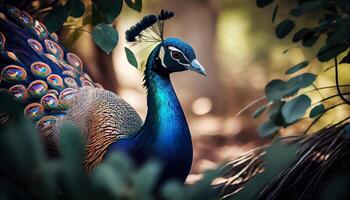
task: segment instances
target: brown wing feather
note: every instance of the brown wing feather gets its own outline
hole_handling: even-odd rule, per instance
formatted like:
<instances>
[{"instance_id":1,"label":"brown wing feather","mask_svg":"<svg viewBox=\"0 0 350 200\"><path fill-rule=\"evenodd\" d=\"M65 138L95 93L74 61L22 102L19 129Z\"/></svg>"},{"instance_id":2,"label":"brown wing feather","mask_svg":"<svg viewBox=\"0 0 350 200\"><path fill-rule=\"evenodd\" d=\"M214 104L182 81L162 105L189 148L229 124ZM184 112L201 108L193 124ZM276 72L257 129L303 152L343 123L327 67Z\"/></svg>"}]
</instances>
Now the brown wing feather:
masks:
<instances>
[{"instance_id":1,"label":"brown wing feather","mask_svg":"<svg viewBox=\"0 0 350 200\"><path fill-rule=\"evenodd\" d=\"M60 123L67 122L72 122L81 129L87 140L87 157L85 163L87 169L90 170L95 166L102 161L104 155L109 145L117 140L119 137L137 132L142 126L142 120L134 109L125 101L113 93L102 89L96 88L88 87L80 90L73 101L66 115Z\"/></svg>"}]
</instances>

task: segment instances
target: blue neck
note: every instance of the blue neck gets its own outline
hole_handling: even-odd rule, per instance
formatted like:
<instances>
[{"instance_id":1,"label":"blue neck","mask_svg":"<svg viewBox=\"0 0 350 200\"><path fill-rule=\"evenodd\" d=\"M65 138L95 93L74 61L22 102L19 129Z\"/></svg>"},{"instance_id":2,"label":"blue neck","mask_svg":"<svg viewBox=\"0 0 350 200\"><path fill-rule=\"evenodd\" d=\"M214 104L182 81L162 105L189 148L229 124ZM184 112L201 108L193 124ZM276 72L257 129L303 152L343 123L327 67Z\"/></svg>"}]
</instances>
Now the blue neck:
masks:
<instances>
[{"instance_id":1,"label":"blue neck","mask_svg":"<svg viewBox=\"0 0 350 200\"><path fill-rule=\"evenodd\" d=\"M192 145L190 133L187 122L170 80L169 74L158 73L153 70L156 64L155 60L160 48L158 46L151 54L148 60L144 76L145 86L147 90L147 102L148 110L144 125L139 132L129 137L117 140L111 147L109 151L121 150L126 152L138 163L142 163L149 158L160 160L163 164L163 172L162 179L175 178L184 181L188 175L192 162Z\"/></svg>"}]
</instances>

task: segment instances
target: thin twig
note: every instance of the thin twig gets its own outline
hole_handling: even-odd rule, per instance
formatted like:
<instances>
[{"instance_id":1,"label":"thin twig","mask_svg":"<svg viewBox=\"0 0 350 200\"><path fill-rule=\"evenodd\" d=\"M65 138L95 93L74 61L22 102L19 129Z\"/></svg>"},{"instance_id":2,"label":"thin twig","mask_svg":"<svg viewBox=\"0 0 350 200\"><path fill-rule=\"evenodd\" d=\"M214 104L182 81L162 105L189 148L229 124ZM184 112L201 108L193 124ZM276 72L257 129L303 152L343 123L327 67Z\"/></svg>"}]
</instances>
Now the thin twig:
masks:
<instances>
[{"instance_id":1,"label":"thin twig","mask_svg":"<svg viewBox=\"0 0 350 200\"><path fill-rule=\"evenodd\" d=\"M239 116L248 109L252 106L261 101L267 98L266 97L265 95L253 101L246 106L238 112L235 116L235 118Z\"/></svg>"},{"instance_id":2,"label":"thin twig","mask_svg":"<svg viewBox=\"0 0 350 200\"><path fill-rule=\"evenodd\" d=\"M91 32L86 30L82 28L75 28L67 27L63 27L63 29L72 30L80 31L88 33L91 35L92 33Z\"/></svg>"},{"instance_id":3,"label":"thin twig","mask_svg":"<svg viewBox=\"0 0 350 200\"><path fill-rule=\"evenodd\" d=\"M338 66L337 57L334 58L335 64L335 73L336 85L337 91L341 99L346 103L350 105L350 101L349 101L345 98L341 92L339 84L339 77Z\"/></svg>"}]
</instances>

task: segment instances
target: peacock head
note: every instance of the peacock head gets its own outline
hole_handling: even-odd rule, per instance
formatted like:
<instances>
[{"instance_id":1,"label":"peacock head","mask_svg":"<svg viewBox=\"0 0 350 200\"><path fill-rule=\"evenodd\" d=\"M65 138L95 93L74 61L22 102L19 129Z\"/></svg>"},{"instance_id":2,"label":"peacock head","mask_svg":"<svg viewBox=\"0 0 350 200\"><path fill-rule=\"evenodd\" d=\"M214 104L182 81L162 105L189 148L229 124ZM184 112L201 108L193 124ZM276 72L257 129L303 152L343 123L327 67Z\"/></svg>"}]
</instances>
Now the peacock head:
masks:
<instances>
[{"instance_id":1,"label":"peacock head","mask_svg":"<svg viewBox=\"0 0 350 200\"><path fill-rule=\"evenodd\" d=\"M188 70L196 72L205 76L206 74L205 70L196 58L195 52L190 45L177 38L169 38L165 39L163 38L164 28L164 21L173 17L175 13L162 10L159 16L151 15L145 17L138 23L130 28L126 33L126 40L131 43L131 46L137 60L137 68L142 71L146 69L147 62L150 58L150 55L154 56L155 64L152 69L157 72L168 74ZM153 52L157 54L152 54Z\"/></svg>"},{"instance_id":2,"label":"peacock head","mask_svg":"<svg viewBox=\"0 0 350 200\"><path fill-rule=\"evenodd\" d=\"M160 46L158 58L156 58L160 60L161 65L155 65L158 67L163 68L159 70L169 73L182 71L189 70L194 71L203 75L206 75L205 69L201 65L197 60L195 53L192 47L188 44L176 38L168 38L161 43Z\"/></svg>"}]
</instances>

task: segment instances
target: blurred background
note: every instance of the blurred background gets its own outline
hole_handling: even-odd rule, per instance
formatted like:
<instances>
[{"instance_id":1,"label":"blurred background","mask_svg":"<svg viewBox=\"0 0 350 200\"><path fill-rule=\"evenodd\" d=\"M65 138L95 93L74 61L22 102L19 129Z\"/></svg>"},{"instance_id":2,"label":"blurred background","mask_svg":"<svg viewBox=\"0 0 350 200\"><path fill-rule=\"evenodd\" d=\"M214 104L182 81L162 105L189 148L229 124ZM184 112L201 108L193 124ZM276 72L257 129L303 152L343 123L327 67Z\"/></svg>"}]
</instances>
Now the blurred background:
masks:
<instances>
[{"instance_id":1,"label":"blurred background","mask_svg":"<svg viewBox=\"0 0 350 200\"><path fill-rule=\"evenodd\" d=\"M94 79L106 88L115 92L131 104L144 119L147 111L145 91L142 87L142 74L129 64L124 53L125 39L124 32L147 14L159 13L162 8L174 11L176 16L166 23L165 33L166 37L178 37L192 45L196 51L198 59L208 72L206 77L190 72L177 73L172 75L172 81L187 118L192 135L194 146L194 161L189 181L196 180L200 172L213 167L218 163L233 159L246 151L264 143L258 136L257 128L263 119L252 119L252 113L261 105L267 102L263 99L237 116L237 114L248 105L264 96L264 87L272 78L281 78L286 69L312 56L312 49L301 50L287 40L277 40L274 34L274 25L271 21L272 6L263 10L256 7L256 1L235 0L144 0L142 12L138 13L129 9L124 9L115 24L119 34L119 42L117 47L110 55L106 55L94 45L89 34L83 33L77 41L67 40L75 52L82 57L88 71ZM288 12L288 2L285 2L285 11L281 5L279 13ZM283 53L287 48L291 48L287 53ZM318 48L317 43L313 48ZM307 20L301 22L307 24Z\"/></svg>"}]
</instances>

